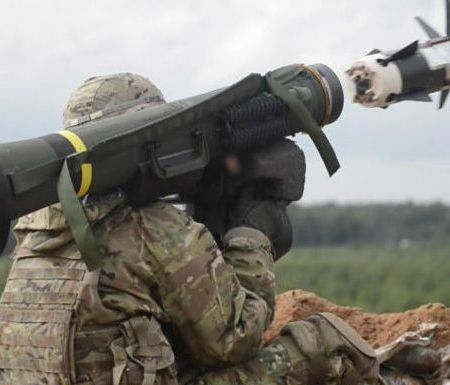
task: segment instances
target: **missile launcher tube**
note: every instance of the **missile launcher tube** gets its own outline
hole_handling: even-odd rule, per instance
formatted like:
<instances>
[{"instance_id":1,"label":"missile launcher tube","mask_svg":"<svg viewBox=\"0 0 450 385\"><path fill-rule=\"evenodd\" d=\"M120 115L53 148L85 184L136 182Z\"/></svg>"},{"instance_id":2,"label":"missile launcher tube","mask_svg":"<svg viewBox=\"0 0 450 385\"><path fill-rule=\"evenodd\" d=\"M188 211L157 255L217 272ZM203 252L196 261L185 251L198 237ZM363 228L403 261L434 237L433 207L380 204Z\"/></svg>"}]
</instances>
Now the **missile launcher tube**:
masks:
<instances>
[{"instance_id":1,"label":"missile launcher tube","mask_svg":"<svg viewBox=\"0 0 450 385\"><path fill-rule=\"evenodd\" d=\"M266 78L256 74L252 74L230 87L170 103L155 106L122 115L89 122L60 132L29 140L0 144L0 249L6 241L11 220L59 201L56 187L63 164L67 162L74 188L80 198L88 194L102 194L113 188L124 187L132 201L142 204L166 195L191 189L201 176L207 164L221 158L225 152L238 152L239 146L228 145L234 133L246 131L251 126L256 131L252 134L261 138L258 120L265 129L266 139L262 142L254 141L256 147L272 143L276 139L287 135L285 130L277 131L277 122L288 119L290 123L290 134L307 130L295 117L294 111L270 93ZM336 76L327 66L315 65L310 67L288 66L272 72L272 76L305 106L313 120L320 126L331 123L339 117L343 106L342 89ZM279 105L273 110L263 110L255 114L255 102L258 98L266 103ZM247 111L241 119L231 119L233 111ZM251 150L253 137L247 135L245 150ZM325 145L334 157L334 153L325 136ZM337 160L329 169L337 169ZM273 127L269 136L267 127ZM245 120L251 115L251 123Z\"/></svg>"}]
</instances>

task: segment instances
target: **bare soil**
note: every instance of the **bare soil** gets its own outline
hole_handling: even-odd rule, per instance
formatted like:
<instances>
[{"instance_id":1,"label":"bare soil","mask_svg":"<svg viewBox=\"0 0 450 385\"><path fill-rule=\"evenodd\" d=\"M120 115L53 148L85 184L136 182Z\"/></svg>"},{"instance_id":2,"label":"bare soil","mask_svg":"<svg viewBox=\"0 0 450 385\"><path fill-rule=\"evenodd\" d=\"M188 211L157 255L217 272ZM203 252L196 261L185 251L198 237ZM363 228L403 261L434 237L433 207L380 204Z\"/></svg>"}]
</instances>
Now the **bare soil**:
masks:
<instances>
[{"instance_id":1,"label":"bare soil","mask_svg":"<svg viewBox=\"0 0 450 385\"><path fill-rule=\"evenodd\" d=\"M269 341L278 335L283 326L292 321L305 320L311 315L318 312L330 312L346 320L367 341L375 348L379 347L391 342L407 331L416 331L422 323L438 323L439 326L433 342L433 347L438 348L450 345L450 308L446 308L443 304L426 304L417 309L399 313L373 314L364 312L358 308L339 306L318 297L312 293L296 290L283 293L277 297L277 307L274 321L271 327L265 334L265 342Z\"/></svg>"}]
</instances>

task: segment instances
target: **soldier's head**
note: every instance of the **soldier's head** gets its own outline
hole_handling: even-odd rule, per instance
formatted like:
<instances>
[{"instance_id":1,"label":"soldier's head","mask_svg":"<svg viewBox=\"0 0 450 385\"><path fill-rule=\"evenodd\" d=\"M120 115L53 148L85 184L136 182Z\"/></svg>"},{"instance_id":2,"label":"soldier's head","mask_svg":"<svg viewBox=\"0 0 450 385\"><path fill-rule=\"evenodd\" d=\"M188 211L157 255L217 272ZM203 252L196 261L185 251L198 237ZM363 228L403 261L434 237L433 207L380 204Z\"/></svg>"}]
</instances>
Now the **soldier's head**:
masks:
<instances>
[{"instance_id":1,"label":"soldier's head","mask_svg":"<svg viewBox=\"0 0 450 385\"><path fill-rule=\"evenodd\" d=\"M137 74L125 73L119 73L103 76L91 77L84 82L70 97L63 114L63 124L64 128L69 128L91 120L118 115L134 110L145 108L152 105L164 103L165 101L162 93L151 81Z\"/></svg>"}]
</instances>

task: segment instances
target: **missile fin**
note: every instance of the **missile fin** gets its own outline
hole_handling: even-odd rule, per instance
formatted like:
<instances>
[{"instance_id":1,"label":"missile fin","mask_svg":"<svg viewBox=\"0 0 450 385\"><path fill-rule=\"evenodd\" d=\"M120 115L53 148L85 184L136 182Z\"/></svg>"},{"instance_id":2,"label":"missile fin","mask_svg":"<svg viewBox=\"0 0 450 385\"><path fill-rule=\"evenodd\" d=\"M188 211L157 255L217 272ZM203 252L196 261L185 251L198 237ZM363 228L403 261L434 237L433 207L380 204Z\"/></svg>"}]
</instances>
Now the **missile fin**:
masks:
<instances>
[{"instance_id":1,"label":"missile fin","mask_svg":"<svg viewBox=\"0 0 450 385\"><path fill-rule=\"evenodd\" d=\"M419 47L419 43L418 40L417 40L412 43L396 52L390 56L391 57L386 60L393 61L399 60L413 55L416 53Z\"/></svg>"},{"instance_id":2,"label":"missile fin","mask_svg":"<svg viewBox=\"0 0 450 385\"><path fill-rule=\"evenodd\" d=\"M418 51L419 45L419 41L417 40L412 43L397 51L385 59L381 58L376 61L382 65L382 66L386 66L391 62L407 58L408 57L412 56Z\"/></svg>"},{"instance_id":3,"label":"missile fin","mask_svg":"<svg viewBox=\"0 0 450 385\"><path fill-rule=\"evenodd\" d=\"M439 104L438 109L442 109L445 104L446 101L450 91L449 89L446 89L441 92Z\"/></svg>"},{"instance_id":4,"label":"missile fin","mask_svg":"<svg viewBox=\"0 0 450 385\"><path fill-rule=\"evenodd\" d=\"M381 53L381 50L377 49L374 49L368 53L367 56L375 54Z\"/></svg>"},{"instance_id":5,"label":"missile fin","mask_svg":"<svg viewBox=\"0 0 450 385\"><path fill-rule=\"evenodd\" d=\"M412 92L400 95L395 99L398 101L409 101L426 102L430 102L432 101L431 97L427 93L420 91L416 92Z\"/></svg>"},{"instance_id":6,"label":"missile fin","mask_svg":"<svg viewBox=\"0 0 450 385\"><path fill-rule=\"evenodd\" d=\"M428 24L425 20L418 16L415 17L415 18L420 25L428 36L429 36L429 38L433 39L441 37L441 35L432 27Z\"/></svg>"}]
</instances>

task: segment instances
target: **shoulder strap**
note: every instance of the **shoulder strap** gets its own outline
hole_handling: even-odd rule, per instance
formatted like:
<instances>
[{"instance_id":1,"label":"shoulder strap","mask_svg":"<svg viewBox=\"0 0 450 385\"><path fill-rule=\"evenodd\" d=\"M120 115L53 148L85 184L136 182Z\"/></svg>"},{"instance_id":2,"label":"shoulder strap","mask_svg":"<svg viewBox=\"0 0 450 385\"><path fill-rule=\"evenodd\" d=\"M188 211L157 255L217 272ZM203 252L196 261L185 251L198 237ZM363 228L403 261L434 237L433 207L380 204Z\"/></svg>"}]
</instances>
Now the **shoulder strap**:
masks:
<instances>
[{"instance_id":1,"label":"shoulder strap","mask_svg":"<svg viewBox=\"0 0 450 385\"><path fill-rule=\"evenodd\" d=\"M305 67L294 65L281 68L277 70L269 72L265 75L265 78L269 91L286 103L295 117L302 130L308 134L316 147L325 165L330 176L332 176L340 167L339 162L332 146L325 134L301 100L294 95L289 90L283 83L283 79L292 77L296 73Z\"/></svg>"},{"instance_id":2,"label":"shoulder strap","mask_svg":"<svg viewBox=\"0 0 450 385\"><path fill-rule=\"evenodd\" d=\"M60 201L62 210L71 230L76 244L89 271L95 270L102 266L103 260L96 241L91 227L87 219L84 211L73 185L68 165L70 157L65 160L57 182L57 189L58 197Z\"/></svg>"}]
</instances>

